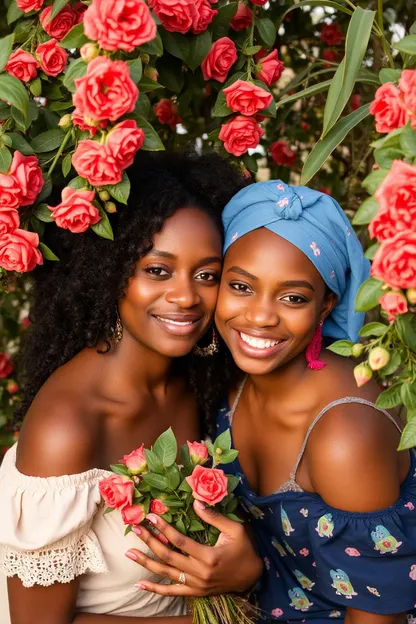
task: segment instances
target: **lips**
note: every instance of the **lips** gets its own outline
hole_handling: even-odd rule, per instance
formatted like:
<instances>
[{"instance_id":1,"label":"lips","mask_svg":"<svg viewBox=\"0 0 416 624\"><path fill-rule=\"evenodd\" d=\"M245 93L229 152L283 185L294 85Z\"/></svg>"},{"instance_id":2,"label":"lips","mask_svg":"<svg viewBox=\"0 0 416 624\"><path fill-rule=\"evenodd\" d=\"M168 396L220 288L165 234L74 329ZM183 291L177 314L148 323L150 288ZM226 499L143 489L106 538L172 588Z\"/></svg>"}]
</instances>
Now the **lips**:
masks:
<instances>
[{"instance_id":1,"label":"lips","mask_svg":"<svg viewBox=\"0 0 416 624\"><path fill-rule=\"evenodd\" d=\"M286 342L286 339L278 338L274 337L269 334L251 331L249 333L234 329L237 338L239 349L248 357L261 359L268 358L274 355L283 347Z\"/></svg>"},{"instance_id":2,"label":"lips","mask_svg":"<svg viewBox=\"0 0 416 624\"><path fill-rule=\"evenodd\" d=\"M241 339L246 343L252 347L260 349L263 349L275 346L283 340L275 339L268 339L256 337L242 332L239 332Z\"/></svg>"},{"instance_id":3,"label":"lips","mask_svg":"<svg viewBox=\"0 0 416 624\"><path fill-rule=\"evenodd\" d=\"M198 330L203 319L202 316L196 314L164 313L159 314L152 314L152 318L157 322L160 327L170 334L178 336L187 336Z\"/></svg>"}]
</instances>

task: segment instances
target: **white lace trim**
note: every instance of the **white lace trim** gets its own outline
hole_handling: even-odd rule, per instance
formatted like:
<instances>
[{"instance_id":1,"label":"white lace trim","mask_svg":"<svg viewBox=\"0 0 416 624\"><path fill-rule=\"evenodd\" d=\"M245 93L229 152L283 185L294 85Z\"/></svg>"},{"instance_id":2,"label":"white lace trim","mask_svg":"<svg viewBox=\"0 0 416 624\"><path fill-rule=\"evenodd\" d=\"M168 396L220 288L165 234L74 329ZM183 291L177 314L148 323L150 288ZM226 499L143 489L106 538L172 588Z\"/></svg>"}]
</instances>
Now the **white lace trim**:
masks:
<instances>
[{"instance_id":1,"label":"white lace trim","mask_svg":"<svg viewBox=\"0 0 416 624\"><path fill-rule=\"evenodd\" d=\"M4 546L0 547L0 565L6 576L11 577L17 575L22 582L24 587L31 587L35 585L49 586L56 582L61 583L69 583L76 577L87 572L100 573L109 572L101 549L95 536L91 531L81 537L77 543L62 548L44 548L33 551L18 551Z\"/></svg>"}]
</instances>

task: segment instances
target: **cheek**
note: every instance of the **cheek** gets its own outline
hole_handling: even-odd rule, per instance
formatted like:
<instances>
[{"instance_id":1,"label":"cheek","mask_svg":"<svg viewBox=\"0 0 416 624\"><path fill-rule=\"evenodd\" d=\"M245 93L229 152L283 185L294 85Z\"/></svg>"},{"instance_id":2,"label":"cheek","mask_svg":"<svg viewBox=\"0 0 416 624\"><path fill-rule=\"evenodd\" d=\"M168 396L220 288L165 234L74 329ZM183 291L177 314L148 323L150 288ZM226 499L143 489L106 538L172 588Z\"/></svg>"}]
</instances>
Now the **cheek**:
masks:
<instances>
[{"instance_id":1,"label":"cheek","mask_svg":"<svg viewBox=\"0 0 416 624\"><path fill-rule=\"evenodd\" d=\"M163 282L153 282L134 275L130 280L125 291L125 297L120 301L121 308L126 310L127 308L132 309L136 312L143 310L150 304L162 296L165 289L163 286Z\"/></svg>"}]
</instances>

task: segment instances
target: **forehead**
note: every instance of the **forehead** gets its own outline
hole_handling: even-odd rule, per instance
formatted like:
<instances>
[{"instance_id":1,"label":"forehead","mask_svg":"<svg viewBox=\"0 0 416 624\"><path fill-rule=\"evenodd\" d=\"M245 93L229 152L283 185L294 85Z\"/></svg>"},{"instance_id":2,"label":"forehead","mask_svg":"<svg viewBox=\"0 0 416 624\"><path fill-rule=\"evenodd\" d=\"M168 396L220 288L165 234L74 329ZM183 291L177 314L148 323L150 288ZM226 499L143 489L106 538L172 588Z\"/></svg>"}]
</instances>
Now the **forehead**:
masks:
<instances>
[{"instance_id":1,"label":"forehead","mask_svg":"<svg viewBox=\"0 0 416 624\"><path fill-rule=\"evenodd\" d=\"M197 254L204 255L204 250L216 251L216 255L221 255L221 235L219 230L212 217L198 207L187 207L178 209L172 216L166 219L160 232L156 233L153 239L153 244L155 248L167 251L176 254L192 251Z\"/></svg>"}]
</instances>

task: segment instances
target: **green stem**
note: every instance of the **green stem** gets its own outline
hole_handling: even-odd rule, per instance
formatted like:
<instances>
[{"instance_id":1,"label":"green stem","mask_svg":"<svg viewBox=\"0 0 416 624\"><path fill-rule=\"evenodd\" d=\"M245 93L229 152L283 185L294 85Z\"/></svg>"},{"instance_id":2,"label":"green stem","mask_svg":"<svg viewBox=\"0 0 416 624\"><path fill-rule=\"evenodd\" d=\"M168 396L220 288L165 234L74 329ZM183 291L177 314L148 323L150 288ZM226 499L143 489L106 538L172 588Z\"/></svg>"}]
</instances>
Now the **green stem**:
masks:
<instances>
[{"instance_id":1,"label":"green stem","mask_svg":"<svg viewBox=\"0 0 416 624\"><path fill-rule=\"evenodd\" d=\"M248 42L249 47L253 46L254 40L254 31L255 19L253 15L253 19L250 27L249 36L249 44ZM253 57L254 56L250 55L247 60L247 72L248 80L250 81L252 77L252 69Z\"/></svg>"},{"instance_id":2,"label":"green stem","mask_svg":"<svg viewBox=\"0 0 416 624\"><path fill-rule=\"evenodd\" d=\"M391 52L390 45L385 36L384 31L383 8L383 0L377 0L377 7L376 20L374 24L374 30L379 37L385 54L389 60L389 64L391 68L395 68L394 61Z\"/></svg>"},{"instance_id":3,"label":"green stem","mask_svg":"<svg viewBox=\"0 0 416 624\"><path fill-rule=\"evenodd\" d=\"M72 131L72 129L71 129L67 131L67 132L57 153L54 158L52 163L47 173L47 177L50 178L53 171L68 142L71 137Z\"/></svg>"},{"instance_id":4,"label":"green stem","mask_svg":"<svg viewBox=\"0 0 416 624\"><path fill-rule=\"evenodd\" d=\"M383 17L383 0L377 0L377 21L381 32L385 31L384 30Z\"/></svg>"}]
</instances>

